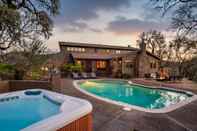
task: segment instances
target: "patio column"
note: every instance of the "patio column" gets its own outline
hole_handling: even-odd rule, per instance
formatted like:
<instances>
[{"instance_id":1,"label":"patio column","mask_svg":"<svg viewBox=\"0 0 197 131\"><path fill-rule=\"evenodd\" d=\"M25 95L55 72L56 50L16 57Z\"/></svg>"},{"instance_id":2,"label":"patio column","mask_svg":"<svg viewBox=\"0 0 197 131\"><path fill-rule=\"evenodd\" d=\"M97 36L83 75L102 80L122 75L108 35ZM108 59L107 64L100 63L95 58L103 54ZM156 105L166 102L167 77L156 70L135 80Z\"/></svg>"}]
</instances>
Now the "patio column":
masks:
<instances>
[{"instance_id":1,"label":"patio column","mask_svg":"<svg viewBox=\"0 0 197 131\"><path fill-rule=\"evenodd\" d=\"M96 69L96 61L94 61L96 60L92 61L92 72L95 72L95 74L97 70Z\"/></svg>"}]
</instances>

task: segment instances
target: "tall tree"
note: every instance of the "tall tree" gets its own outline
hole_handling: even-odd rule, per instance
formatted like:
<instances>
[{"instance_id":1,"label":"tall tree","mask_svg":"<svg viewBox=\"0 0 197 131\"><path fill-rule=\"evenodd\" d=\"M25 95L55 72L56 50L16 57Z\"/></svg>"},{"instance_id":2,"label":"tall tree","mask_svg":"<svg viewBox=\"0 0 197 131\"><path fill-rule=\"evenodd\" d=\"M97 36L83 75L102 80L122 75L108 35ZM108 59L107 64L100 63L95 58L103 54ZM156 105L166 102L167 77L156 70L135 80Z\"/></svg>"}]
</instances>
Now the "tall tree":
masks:
<instances>
[{"instance_id":1,"label":"tall tree","mask_svg":"<svg viewBox=\"0 0 197 131\"><path fill-rule=\"evenodd\" d=\"M5 50L11 47L12 46L19 44L25 39L32 39L32 36L36 35L48 39L51 35L53 25L52 21L50 17L58 14L59 4L59 0L35 0L37 1L31 0L0 0L0 50Z\"/></svg>"},{"instance_id":2,"label":"tall tree","mask_svg":"<svg viewBox=\"0 0 197 131\"><path fill-rule=\"evenodd\" d=\"M171 60L174 62L176 62L179 69L179 71L183 76L187 75L185 73L185 69L187 64L186 64L188 60L190 60L194 57L197 52L197 41L189 39L190 38L185 37L181 37L177 36L176 38L169 43L169 48L172 52L171 56Z\"/></svg>"},{"instance_id":3,"label":"tall tree","mask_svg":"<svg viewBox=\"0 0 197 131\"><path fill-rule=\"evenodd\" d=\"M149 0L153 2L154 6L158 9L162 10L163 15L165 15L169 12L171 13L169 13L172 17L172 28L177 30L179 34L179 35L184 36L196 37L197 35L197 0Z\"/></svg>"},{"instance_id":4,"label":"tall tree","mask_svg":"<svg viewBox=\"0 0 197 131\"><path fill-rule=\"evenodd\" d=\"M155 30L150 30L152 31L144 32L140 35L140 40L139 38L138 43L141 43L141 40L144 39L146 45L146 49L152 53L153 54L157 56L162 59L164 59L164 58L166 54L166 50L167 44L165 42L165 38L163 34L162 33Z\"/></svg>"},{"instance_id":5,"label":"tall tree","mask_svg":"<svg viewBox=\"0 0 197 131\"><path fill-rule=\"evenodd\" d=\"M20 62L24 64L22 65L26 65L22 67L26 68L24 69L26 70L30 69L33 65L34 66L38 65L43 62L41 56L45 54L47 50L47 48L43 43L42 41L37 39L38 38L35 38L31 41L25 41L25 39L15 51L22 56L25 60L26 61L22 61Z\"/></svg>"},{"instance_id":6,"label":"tall tree","mask_svg":"<svg viewBox=\"0 0 197 131\"><path fill-rule=\"evenodd\" d=\"M193 80L197 82L197 65L196 67L197 63L197 57L193 57L191 60L186 63L186 68L187 66L186 71L186 76L191 80Z\"/></svg>"},{"instance_id":7,"label":"tall tree","mask_svg":"<svg viewBox=\"0 0 197 131\"><path fill-rule=\"evenodd\" d=\"M23 75L24 75L29 71L34 68L37 68L44 63L47 58L46 52L47 54L47 48L43 43L42 41L36 38L34 38L34 39L26 41L27 40L24 40L16 47L10 52L8 53L5 61L3 62L10 64L15 65L16 68L18 73L20 73ZM21 75L20 79L22 77Z\"/></svg>"}]
</instances>

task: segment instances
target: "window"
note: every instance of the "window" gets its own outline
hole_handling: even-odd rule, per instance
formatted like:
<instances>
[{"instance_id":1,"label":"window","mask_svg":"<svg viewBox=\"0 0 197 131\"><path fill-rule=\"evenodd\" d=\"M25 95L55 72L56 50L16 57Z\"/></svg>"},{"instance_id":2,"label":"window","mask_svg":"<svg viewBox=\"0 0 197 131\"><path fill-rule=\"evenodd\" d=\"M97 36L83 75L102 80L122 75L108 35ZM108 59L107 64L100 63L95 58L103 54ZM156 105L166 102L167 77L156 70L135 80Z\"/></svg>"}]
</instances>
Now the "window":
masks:
<instances>
[{"instance_id":1,"label":"window","mask_svg":"<svg viewBox=\"0 0 197 131\"><path fill-rule=\"evenodd\" d=\"M155 61L154 66L154 68L157 68L157 63Z\"/></svg>"},{"instance_id":2,"label":"window","mask_svg":"<svg viewBox=\"0 0 197 131\"><path fill-rule=\"evenodd\" d=\"M74 51L74 47L73 49L72 46L70 51Z\"/></svg>"},{"instance_id":3,"label":"window","mask_svg":"<svg viewBox=\"0 0 197 131\"><path fill-rule=\"evenodd\" d=\"M96 68L99 69L105 69L106 67L106 61L96 61Z\"/></svg>"},{"instance_id":4,"label":"window","mask_svg":"<svg viewBox=\"0 0 197 131\"><path fill-rule=\"evenodd\" d=\"M77 60L76 63L80 65L82 65L82 62L79 60Z\"/></svg>"},{"instance_id":5,"label":"window","mask_svg":"<svg viewBox=\"0 0 197 131\"><path fill-rule=\"evenodd\" d=\"M67 47L67 51L71 51L71 48L69 47Z\"/></svg>"},{"instance_id":6,"label":"window","mask_svg":"<svg viewBox=\"0 0 197 131\"><path fill-rule=\"evenodd\" d=\"M84 52L85 52L85 48L81 48L81 51Z\"/></svg>"},{"instance_id":7,"label":"window","mask_svg":"<svg viewBox=\"0 0 197 131\"><path fill-rule=\"evenodd\" d=\"M85 52L85 48L72 47L67 47L67 51L76 52Z\"/></svg>"},{"instance_id":8,"label":"window","mask_svg":"<svg viewBox=\"0 0 197 131\"><path fill-rule=\"evenodd\" d=\"M110 53L110 50L108 49L105 51L108 53Z\"/></svg>"},{"instance_id":9,"label":"window","mask_svg":"<svg viewBox=\"0 0 197 131\"><path fill-rule=\"evenodd\" d=\"M116 54L120 54L122 52L120 50L116 50Z\"/></svg>"},{"instance_id":10,"label":"window","mask_svg":"<svg viewBox=\"0 0 197 131\"><path fill-rule=\"evenodd\" d=\"M126 64L126 68L133 68L133 63L129 62L127 63Z\"/></svg>"},{"instance_id":11,"label":"window","mask_svg":"<svg viewBox=\"0 0 197 131\"><path fill-rule=\"evenodd\" d=\"M150 64L150 68L153 69L157 68L157 63L155 62L151 62Z\"/></svg>"}]
</instances>

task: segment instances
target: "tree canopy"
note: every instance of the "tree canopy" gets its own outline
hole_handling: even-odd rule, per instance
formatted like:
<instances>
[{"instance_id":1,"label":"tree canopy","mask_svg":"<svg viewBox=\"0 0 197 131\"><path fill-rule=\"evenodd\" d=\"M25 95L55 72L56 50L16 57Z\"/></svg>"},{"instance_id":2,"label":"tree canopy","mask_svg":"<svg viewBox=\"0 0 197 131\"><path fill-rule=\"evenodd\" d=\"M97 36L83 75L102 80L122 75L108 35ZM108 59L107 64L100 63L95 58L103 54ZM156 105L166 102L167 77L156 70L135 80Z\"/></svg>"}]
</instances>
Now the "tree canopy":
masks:
<instances>
[{"instance_id":1,"label":"tree canopy","mask_svg":"<svg viewBox=\"0 0 197 131\"><path fill-rule=\"evenodd\" d=\"M170 14L172 18L172 22L171 24L173 29L176 29L179 35L184 36L189 36L195 38L197 35L197 0L149 0L152 1L155 7L156 8L161 10L163 15L166 15L169 11L170 13L168 14Z\"/></svg>"},{"instance_id":2,"label":"tree canopy","mask_svg":"<svg viewBox=\"0 0 197 131\"><path fill-rule=\"evenodd\" d=\"M144 43L145 45L146 43L146 49L152 53L153 54L157 56L162 59L163 59L165 54L166 54L166 50L167 44L166 44L164 35L160 32L155 30L151 30L147 32L143 32L140 36L139 40L136 42L140 45L142 42L143 39Z\"/></svg>"},{"instance_id":3,"label":"tree canopy","mask_svg":"<svg viewBox=\"0 0 197 131\"><path fill-rule=\"evenodd\" d=\"M0 50L5 50L15 45L20 44L22 40L27 39L32 39L32 35L34 38L35 36L40 37L40 36L46 39L47 39L51 36L53 25L53 23L50 17L50 16L54 16L58 14L59 8L59 0L35 0L37 1L29 0L0 0Z\"/></svg>"}]
</instances>

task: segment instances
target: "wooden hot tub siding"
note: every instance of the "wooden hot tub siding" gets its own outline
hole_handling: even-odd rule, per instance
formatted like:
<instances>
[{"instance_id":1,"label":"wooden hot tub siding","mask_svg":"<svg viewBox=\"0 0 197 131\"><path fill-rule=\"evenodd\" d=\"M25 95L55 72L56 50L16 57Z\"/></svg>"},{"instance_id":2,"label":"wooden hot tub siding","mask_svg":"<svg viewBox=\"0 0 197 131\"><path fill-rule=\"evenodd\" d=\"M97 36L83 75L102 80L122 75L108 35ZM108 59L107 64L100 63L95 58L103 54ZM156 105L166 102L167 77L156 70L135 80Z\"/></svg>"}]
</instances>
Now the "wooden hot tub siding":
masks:
<instances>
[{"instance_id":1,"label":"wooden hot tub siding","mask_svg":"<svg viewBox=\"0 0 197 131\"><path fill-rule=\"evenodd\" d=\"M58 131L92 131L92 123L93 125L92 120L92 113L91 113L87 115L83 117L82 117L75 121L69 124L62 128L57 130Z\"/></svg>"}]
</instances>

